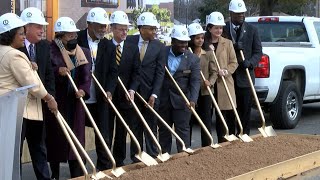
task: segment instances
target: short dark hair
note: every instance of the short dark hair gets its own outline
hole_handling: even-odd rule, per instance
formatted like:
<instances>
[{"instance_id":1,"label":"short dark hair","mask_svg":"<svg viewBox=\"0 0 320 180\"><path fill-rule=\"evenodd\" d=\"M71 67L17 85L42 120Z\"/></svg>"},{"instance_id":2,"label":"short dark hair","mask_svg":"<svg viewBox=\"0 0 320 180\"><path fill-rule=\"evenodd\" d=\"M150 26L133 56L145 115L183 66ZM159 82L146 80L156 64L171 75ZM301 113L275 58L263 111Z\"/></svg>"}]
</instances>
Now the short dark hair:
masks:
<instances>
[{"instance_id":1,"label":"short dark hair","mask_svg":"<svg viewBox=\"0 0 320 180\"><path fill-rule=\"evenodd\" d=\"M13 42L15 36L17 32L17 30L21 27L17 27L17 28L12 29L9 31L5 32L1 34L0 35L0 44L3 45L11 45Z\"/></svg>"}]
</instances>

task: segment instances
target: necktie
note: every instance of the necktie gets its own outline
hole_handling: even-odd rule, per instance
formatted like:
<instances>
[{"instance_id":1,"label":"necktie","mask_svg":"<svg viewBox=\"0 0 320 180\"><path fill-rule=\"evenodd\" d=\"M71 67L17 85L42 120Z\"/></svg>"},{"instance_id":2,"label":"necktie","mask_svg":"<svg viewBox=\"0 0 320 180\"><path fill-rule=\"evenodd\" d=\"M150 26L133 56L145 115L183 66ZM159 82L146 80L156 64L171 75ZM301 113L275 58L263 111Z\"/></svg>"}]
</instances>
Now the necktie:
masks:
<instances>
[{"instance_id":1,"label":"necktie","mask_svg":"<svg viewBox=\"0 0 320 180\"><path fill-rule=\"evenodd\" d=\"M146 43L148 42L145 41L144 40L140 50L140 60L142 61L145 55L146 49Z\"/></svg>"},{"instance_id":2,"label":"necktie","mask_svg":"<svg viewBox=\"0 0 320 180\"><path fill-rule=\"evenodd\" d=\"M33 62L35 62L35 55L34 46L35 45L31 44L29 46L29 52L30 60Z\"/></svg>"},{"instance_id":3,"label":"necktie","mask_svg":"<svg viewBox=\"0 0 320 180\"><path fill-rule=\"evenodd\" d=\"M117 45L116 50L116 62L119 66L120 65L121 57L121 46L119 45Z\"/></svg>"}]
</instances>

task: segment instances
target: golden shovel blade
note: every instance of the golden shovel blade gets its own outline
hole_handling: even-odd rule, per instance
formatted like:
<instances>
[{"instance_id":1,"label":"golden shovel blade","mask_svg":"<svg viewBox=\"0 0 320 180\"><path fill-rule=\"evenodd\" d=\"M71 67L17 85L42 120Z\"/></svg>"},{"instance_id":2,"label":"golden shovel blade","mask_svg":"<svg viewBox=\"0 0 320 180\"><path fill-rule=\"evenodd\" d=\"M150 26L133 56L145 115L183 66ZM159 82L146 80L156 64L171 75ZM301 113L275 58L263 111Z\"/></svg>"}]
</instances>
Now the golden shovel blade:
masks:
<instances>
[{"instance_id":1,"label":"golden shovel blade","mask_svg":"<svg viewBox=\"0 0 320 180\"><path fill-rule=\"evenodd\" d=\"M135 157L146 165L148 166L157 165L158 163L156 160L149 155L143 151L139 154L136 154Z\"/></svg>"},{"instance_id":2,"label":"golden shovel blade","mask_svg":"<svg viewBox=\"0 0 320 180\"><path fill-rule=\"evenodd\" d=\"M211 144L210 146L215 149L221 147L221 145L217 144Z\"/></svg>"},{"instance_id":3,"label":"golden shovel blade","mask_svg":"<svg viewBox=\"0 0 320 180\"><path fill-rule=\"evenodd\" d=\"M263 136L264 137L266 137L277 136L277 135L272 126L266 126L263 128L264 127L258 128L258 129Z\"/></svg>"},{"instance_id":4,"label":"golden shovel blade","mask_svg":"<svg viewBox=\"0 0 320 180\"><path fill-rule=\"evenodd\" d=\"M112 169L111 173L115 176L118 177L119 177L126 172L122 167L120 167Z\"/></svg>"},{"instance_id":5,"label":"golden shovel blade","mask_svg":"<svg viewBox=\"0 0 320 180\"><path fill-rule=\"evenodd\" d=\"M160 161L164 162L170 159L172 157L167 153L163 153L165 154L159 153L157 157Z\"/></svg>"},{"instance_id":6,"label":"golden shovel blade","mask_svg":"<svg viewBox=\"0 0 320 180\"><path fill-rule=\"evenodd\" d=\"M182 150L187 153L189 154L193 154L194 152L194 150L190 148L183 148Z\"/></svg>"},{"instance_id":7,"label":"golden shovel blade","mask_svg":"<svg viewBox=\"0 0 320 180\"><path fill-rule=\"evenodd\" d=\"M241 134L243 135L240 134L238 135L240 139L244 142L251 142L254 140L251 138L246 134Z\"/></svg>"},{"instance_id":8,"label":"golden shovel blade","mask_svg":"<svg viewBox=\"0 0 320 180\"><path fill-rule=\"evenodd\" d=\"M106 179L104 178L112 179L113 179L113 178L100 171L97 173L92 175L91 178L91 179L95 180Z\"/></svg>"},{"instance_id":9,"label":"golden shovel blade","mask_svg":"<svg viewBox=\"0 0 320 180\"><path fill-rule=\"evenodd\" d=\"M236 136L232 134L230 135L225 135L224 137L227 141L231 142L229 141L234 141L240 139L236 137Z\"/></svg>"}]
</instances>

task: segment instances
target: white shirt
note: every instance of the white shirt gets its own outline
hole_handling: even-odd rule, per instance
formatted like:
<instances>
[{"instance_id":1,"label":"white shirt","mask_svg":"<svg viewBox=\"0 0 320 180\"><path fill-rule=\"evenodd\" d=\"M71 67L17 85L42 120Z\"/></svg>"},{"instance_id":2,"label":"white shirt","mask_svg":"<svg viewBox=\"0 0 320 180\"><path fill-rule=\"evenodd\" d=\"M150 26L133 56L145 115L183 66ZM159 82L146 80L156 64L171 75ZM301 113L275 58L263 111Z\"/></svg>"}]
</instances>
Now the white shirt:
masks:
<instances>
[{"instance_id":1,"label":"white shirt","mask_svg":"<svg viewBox=\"0 0 320 180\"><path fill-rule=\"evenodd\" d=\"M145 50L146 52L149 42L149 41L142 40L144 39L141 37L141 34L139 37L138 48L139 46L139 51L141 54L141 49L143 45L144 41L146 43L145 46Z\"/></svg>"},{"instance_id":2,"label":"white shirt","mask_svg":"<svg viewBox=\"0 0 320 180\"><path fill-rule=\"evenodd\" d=\"M121 53L123 52L123 48L124 42L123 40L121 43L116 42L113 38L112 41L115 46L120 45L120 49Z\"/></svg>"},{"instance_id":3,"label":"white shirt","mask_svg":"<svg viewBox=\"0 0 320 180\"><path fill-rule=\"evenodd\" d=\"M99 44L100 40L97 40L93 41L93 40L89 35L87 30L87 36L89 48L90 48L91 56L92 67L91 68L92 72L94 72L95 68L96 59L98 47L98 42ZM85 103L90 104L95 103L97 102L96 97L95 83L92 79L90 87L90 97L89 99L85 101Z\"/></svg>"}]
</instances>

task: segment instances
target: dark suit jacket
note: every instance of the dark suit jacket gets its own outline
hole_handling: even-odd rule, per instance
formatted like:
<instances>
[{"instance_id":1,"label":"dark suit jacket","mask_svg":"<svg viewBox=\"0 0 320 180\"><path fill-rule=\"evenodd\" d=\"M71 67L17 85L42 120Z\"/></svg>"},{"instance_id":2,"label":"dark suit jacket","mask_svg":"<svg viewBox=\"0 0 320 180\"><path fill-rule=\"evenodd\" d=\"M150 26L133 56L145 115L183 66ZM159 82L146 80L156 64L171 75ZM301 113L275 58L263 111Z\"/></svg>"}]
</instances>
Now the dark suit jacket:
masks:
<instances>
[{"instance_id":1,"label":"dark suit jacket","mask_svg":"<svg viewBox=\"0 0 320 180\"><path fill-rule=\"evenodd\" d=\"M249 70L253 84L255 82L255 78L253 69L255 67L257 66L259 61L260 61L262 54L262 47L260 38L258 32L257 28L250 24L246 22L244 22L241 27L241 30L240 35L238 39L238 42L242 43L244 56L246 60L250 61L250 63L253 68L248 68L250 69ZM242 66L238 67L234 74L236 78L235 77L236 82L239 87L250 87L250 86L245 70L241 67ZM233 28L231 22L227 22L225 27L224 25L224 32L223 36L229 39L233 42L233 44L237 43L236 40L236 33ZM239 50L235 49L235 50L237 57L238 63L241 64L242 60Z\"/></svg>"},{"instance_id":2,"label":"dark suit jacket","mask_svg":"<svg viewBox=\"0 0 320 180\"><path fill-rule=\"evenodd\" d=\"M147 101L151 95L151 94L155 94L158 96L160 95L160 91L162 84L164 76L165 70L164 72L164 67L166 60L165 53L166 55L165 47L163 43L162 43L158 40L153 40L151 41L150 41L147 47L145 55L141 63L140 70L140 76L139 80L140 84L138 90L139 94L140 93ZM138 45L139 41L139 35L134 35L136 36L128 36L126 41L130 41L134 44Z\"/></svg>"},{"instance_id":3,"label":"dark suit jacket","mask_svg":"<svg viewBox=\"0 0 320 180\"><path fill-rule=\"evenodd\" d=\"M52 66L51 64L50 53L50 46L48 41L46 40L41 40L41 41L35 44L36 56L36 62L38 67L38 71L37 71L41 80L49 94L55 96L55 79ZM23 48L19 48L19 50L25 53L30 60L29 54L26 48L28 47L21 47Z\"/></svg>"},{"instance_id":4,"label":"dark suit jacket","mask_svg":"<svg viewBox=\"0 0 320 180\"><path fill-rule=\"evenodd\" d=\"M138 46L129 42L125 41L123 47L120 64L118 67L118 74L121 79L127 90L131 89L132 90L137 91L139 84L140 62L140 58ZM121 106L120 107L125 109L127 108L131 108L129 101L127 101L124 91L119 83L118 83L115 94L117 103Z\"/></svg>"},{"instance_id":5,"label":"dark suit jacket","mask_svg":"<svg viewBox=\"0 0 320 180\"><path fill-rule=\"evenodd\" d=\"M200 62L199 57L187 50L181 60L180 64L177 70L173 76L176 81L188 99L188 100L196 103L198 98L200 87ZM160 107L167 106L169 102L172 104L173 108L178 109L186 109L187 107L185 101L170 78L167 73L166 73L161 90L160 103ZM168 55L170 52L171 45L170 47L166 47L166 63L168 68Z\"/></svg>"},{"instance_id":6,"label":"dark suit jacket","mask_svg":"<svg viewBox=\"0 0 320 180\"><path fill-rule=\"evenodd\" d=\"M98 80L104 89L105 91L109 91L113 94L116 86L117 80L118 71L116 62L115 57L115 47L111 40L108 40L105 38L99 41L96 60L95 71L95 75ZM85 29L78 32L78 42L79 46L80 46L90 49L89 47L87 35L87 29ZM103 100L103 95L98 87L96 85L96 91L97 101Z\"/></svg>"}]
</instances>

